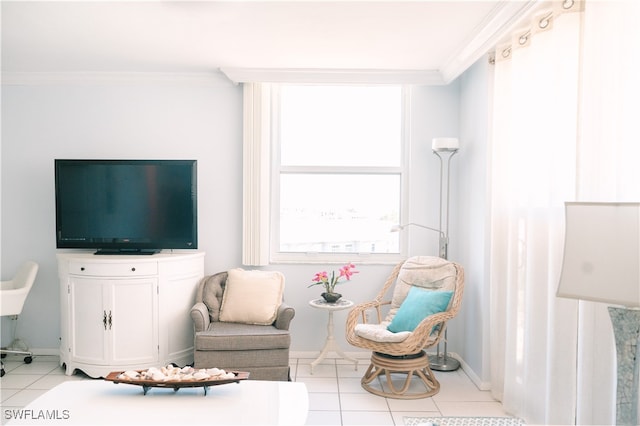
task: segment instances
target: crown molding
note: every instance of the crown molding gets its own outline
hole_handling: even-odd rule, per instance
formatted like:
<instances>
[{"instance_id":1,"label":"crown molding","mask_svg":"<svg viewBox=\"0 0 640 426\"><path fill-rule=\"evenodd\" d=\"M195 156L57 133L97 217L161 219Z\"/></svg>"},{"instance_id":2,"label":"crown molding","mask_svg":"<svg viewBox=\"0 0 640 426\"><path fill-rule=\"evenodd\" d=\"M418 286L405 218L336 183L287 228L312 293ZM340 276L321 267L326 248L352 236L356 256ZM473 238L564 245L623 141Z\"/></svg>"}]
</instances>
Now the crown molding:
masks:
<instances>
[{"instance_id":1,"label":"crown molding","mask_svg":"<svg viewBox=\"0 0 640 426\"><path fill-rule=\"evenodd\" d=\"M527 0L525 1L501 1L492 11L472 32L472 36L464 41L458 49L454 52L441 71L444 84L448 84L454 80L484 55L493 50L496 44L521 21L532 13L545 2L538 0Z\"/></svg>"},{"instance_id":2,"label":"crown molding","mask_svg":"<svg viewBox=\"0 0 640 426\"><path fill-rule=\"evenodd\" d=\"M207 72L2 72L1 85L61 85L130 84L185 84L211 86L216 86L249 82L298 83L367 84L391 84L446 85L453 81L481 57L495 48L495 45L523 19L530 15L539 6L547 2L540 0L526 0L518 1L502 0L459 46L440 70L344 69L250 68L223 68Z\"/></svg>"},{"instance_id":3,"label":"crown molding","mask_svg":"<svg viewBox=\"0 0 640 426\"><path fill-rule=\"evenodd\" d=\"M112 84L161 85L171 85L175 84L205 86L213 86L230 85L229 80L217 70L210 72L189 73L173 72L1 72L1 85L7 86L67 85L108 85Z\"/></svg>"},{"instance_id":4,"label":"crown molding","mask_svg":"<svg viewBox=\"0 0 640 426\"><path fill-rule=\"evenodd\" d=\"M322 83L345 84L406 84L429 85L440 85L445 84L439 71L429 70L369 70L347 69L306 69L284 68L221 68L220 71L236 84L253 82L276 83Z\"/></svg>"},{"instance_id":5,"label":"crown molding","mask_svg":"<svg viewBox=\"0 0 640 426\"><path fill-rule=\"evenodd\" d=\"M346 84L400 84L441 85L445 84L440 71L422 70L349 70L325 69L224 68L208 73L129 72L2 72L1 77L1 85L6 86L70 85L149 84L185 84L209 86L216 86L254 82L287 83L323 83Z\"/></svg>"},{"instance_id":6,"label":"crown molding","mask_svg":"<svg viewBox=\"0 0 640 426\"><path fill-rule=\"evenodd\" d=\"M520 22L548 1L538 0L528 0L518 1L502 0L472 32L472 36L464 40L460 46L451 56L441 70L366 70L344 69L242 68L221 68L220 71L236 84L248 82L293 83L326 83L349 84L405 84L428 85L448 85L484 55L491 51L500 40Z\"/></svg>"}]
</instances>

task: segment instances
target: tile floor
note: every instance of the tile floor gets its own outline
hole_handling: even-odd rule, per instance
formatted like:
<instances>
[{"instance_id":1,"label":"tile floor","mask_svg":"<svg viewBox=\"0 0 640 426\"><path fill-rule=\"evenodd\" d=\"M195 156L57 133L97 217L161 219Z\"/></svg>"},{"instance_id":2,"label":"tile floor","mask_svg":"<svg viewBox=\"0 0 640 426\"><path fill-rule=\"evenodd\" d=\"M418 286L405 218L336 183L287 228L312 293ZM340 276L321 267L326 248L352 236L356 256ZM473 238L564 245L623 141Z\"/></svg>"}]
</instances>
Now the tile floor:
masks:
<instances>
[{"instance_id":1,"label":"tile floor","mask_svg":"<svg viewBox=\"0 0 640 426\"><path fill-rule=\"evenodd\" d=\"M441 384L441 392L430 398L411 400L404 400L385 398L374 395L361 388L360 379L368 365L368 358L360 359L357 372L352 363L339 359L328 358L314 368L313 375L310 370L311 359L295 358L291 360L292 379L306 384L309 394L309 414L307 420L307 425L404 425L403 416L507 416L499 403L494 400L489 391L479 391L462 369L452 372L435 372ZM69 377L65 375L56 356L35 356L32 364L24 364L21 357L8 356L4 359L6 375L0 379L0 398L2 409L2 424L7 423L3 410L22 408L49 389L66 380L91 380L81 372Z\"/></svg>"}]
</instances>

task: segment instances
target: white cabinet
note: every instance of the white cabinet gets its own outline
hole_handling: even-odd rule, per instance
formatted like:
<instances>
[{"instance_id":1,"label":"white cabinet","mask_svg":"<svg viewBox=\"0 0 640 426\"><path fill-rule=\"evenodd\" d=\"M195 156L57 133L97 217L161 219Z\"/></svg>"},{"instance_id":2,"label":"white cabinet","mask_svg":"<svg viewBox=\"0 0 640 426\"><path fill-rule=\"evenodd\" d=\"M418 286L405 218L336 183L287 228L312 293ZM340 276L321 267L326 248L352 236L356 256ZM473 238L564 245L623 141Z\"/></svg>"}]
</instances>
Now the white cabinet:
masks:
<instances>
[{"instance_id":1,"label":"white cabinet","mask_svg":"<svg viewBox=\"0 0 640 426\"><path fill-rule=\"evenodd\" d=\"M78 362L93 365L132 365L154 363L158 363L158 305L157 301L158 283L157 278L142 278L127 280L109 280L81 278L71 276L68 281L70 317L70 343L71 357Z\"/></svg>"},{"instance_id":2,"label":"white cabinet","mask_svg":"<svg viewBox=\"0 0 640 426\"><path fill-rule=\"evenodd\" d=\"M204 275L204 252L182 254L161 253L150 256L97 256L90 253L58 253L61 300L61 336L60 359L70 376L77 368L92 377L104 377L110 372L131 369L141 369L173 363L184 365L193 362L193 328L189 312L194 302L197 284Z\"/></svg>"}]
</instances>

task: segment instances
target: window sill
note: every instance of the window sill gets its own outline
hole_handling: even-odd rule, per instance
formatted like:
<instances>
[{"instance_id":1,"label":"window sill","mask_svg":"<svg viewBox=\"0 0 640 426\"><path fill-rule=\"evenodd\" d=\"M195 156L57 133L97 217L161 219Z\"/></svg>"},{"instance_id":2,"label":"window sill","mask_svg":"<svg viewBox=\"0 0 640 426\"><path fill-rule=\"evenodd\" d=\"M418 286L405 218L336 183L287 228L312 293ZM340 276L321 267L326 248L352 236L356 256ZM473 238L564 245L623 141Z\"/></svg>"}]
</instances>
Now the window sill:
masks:
<instances>
[{"instance_id":1,"label":"window sill","mask_svg":"<svg viewBox=\"0 0 640 426\"><path fill-rule=\"evenodd\" d=\"M371 253L276 253L272 253L270 259L270 264L342 264L350 262L361 265L363 264L374 265L394 265L408 257L400 253L375 254Z\"/></svg>"}]
</instances>

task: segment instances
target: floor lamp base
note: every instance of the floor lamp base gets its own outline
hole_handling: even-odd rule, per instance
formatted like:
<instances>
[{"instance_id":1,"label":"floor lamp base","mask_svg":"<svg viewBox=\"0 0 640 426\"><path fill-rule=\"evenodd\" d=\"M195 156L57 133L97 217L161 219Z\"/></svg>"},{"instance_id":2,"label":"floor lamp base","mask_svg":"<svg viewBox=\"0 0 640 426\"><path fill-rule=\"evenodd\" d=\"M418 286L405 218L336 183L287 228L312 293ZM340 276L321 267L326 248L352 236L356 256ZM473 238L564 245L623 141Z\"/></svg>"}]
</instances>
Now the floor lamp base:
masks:
<instances>
[{"instance_id":1,"label":"floor lamp base","mask_svg":"<svg viewBox=\"0 0 640 426\"><path fill-rule=\"evenodd\" d=\"M456 359L449 356L441 355L429 355L430 368L433 370L440 371L452 371L457 370L460 366L460 362Z\"/></svg>"},{"instance_id":2,"label":"floor lamp base","mask_svg":"<svg viewBox=\"0 0 640 426\"><path fill-rule=\"evenodd\" d=\"M616 345L617 361L617 385L616 418L616 425L637 425L640 421L638 417L638 396L640 361L640 310L612 307L608 307L612 323Z\"/></svg>"}]
</instances>

